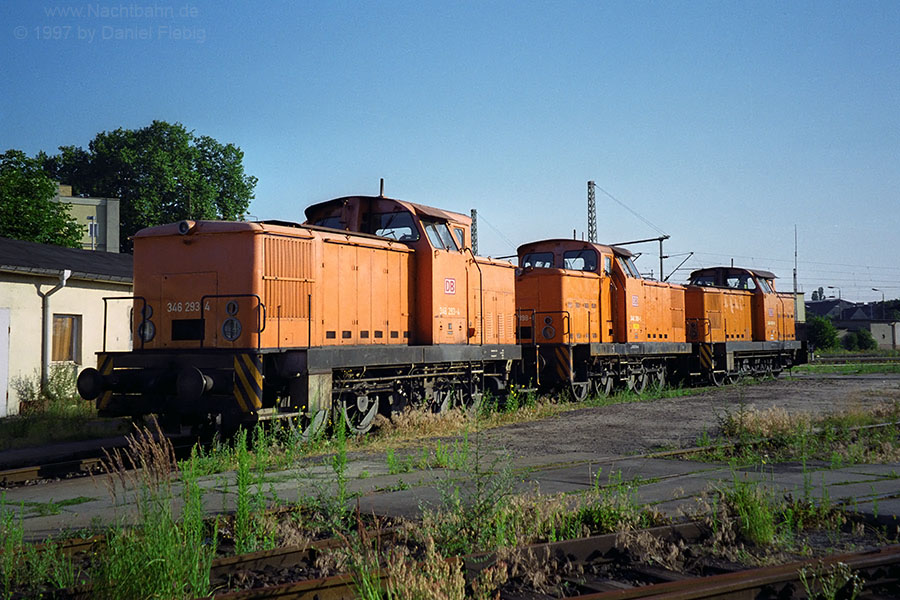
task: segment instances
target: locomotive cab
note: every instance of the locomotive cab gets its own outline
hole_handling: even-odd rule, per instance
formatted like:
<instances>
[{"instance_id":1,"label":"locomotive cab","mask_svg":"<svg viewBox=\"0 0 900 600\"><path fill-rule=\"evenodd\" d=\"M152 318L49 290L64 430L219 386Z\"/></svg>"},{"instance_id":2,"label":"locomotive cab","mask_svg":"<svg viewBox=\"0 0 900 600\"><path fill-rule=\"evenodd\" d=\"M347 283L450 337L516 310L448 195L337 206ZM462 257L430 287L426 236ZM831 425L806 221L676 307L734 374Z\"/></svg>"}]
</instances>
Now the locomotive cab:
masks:
<instances>
[{"instance_id":1,"label":"locomotive cab","mask_svg":"<svg viewBox=\"0 0 900 600\"><path fill-rule=\"evenodd\" d=\"M794 303L792 295L778 293L775 287L775 275L769 271L732 267L712 267L691 272L689 285L694 288L718 288L718 292L695 289L688 293L695 298L693 303L699 311L705 303L709 305L705 310L707 314L698 318L706 320L704 329L696 325L692 327L692 336L698 342L704 335L701 329L707 330L713 341L741 340L758 341L778 341L794 339Z\"/></svg>"}]
</instances>

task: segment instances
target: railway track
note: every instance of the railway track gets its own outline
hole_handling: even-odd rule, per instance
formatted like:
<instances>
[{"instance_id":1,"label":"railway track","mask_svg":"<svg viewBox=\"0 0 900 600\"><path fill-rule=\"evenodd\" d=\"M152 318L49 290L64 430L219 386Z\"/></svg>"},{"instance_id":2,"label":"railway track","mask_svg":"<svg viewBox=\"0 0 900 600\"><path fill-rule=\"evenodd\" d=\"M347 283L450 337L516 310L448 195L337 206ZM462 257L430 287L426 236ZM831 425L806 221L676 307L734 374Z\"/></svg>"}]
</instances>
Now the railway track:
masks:
<instances>
[{"instance_id":1,"label":"railway track","mask_svg":"<svg viewBox=\"0 0 900 600\"><path fill-rule=\"evenodd\" d=\"M799 576L801 570L842 563L861 576L867 585L861 598L880 598L893 597L878 595L879 591L896 589L900 582L900 546L891 546L879 549L802 561L766 568L745 570L702 577L695 577L651 566L631 565L630 571L657 583L635 586L619 581L587 575L568 578L569 589L576 593L567 597L579 600L630 600L647 599L686 600L740 598L805 598ZM346 575L312 579L216 595L217 598L232 600L269 599L296 600L343 600L357 597L352 576ZM567 564L585 566L599 562L613 563L618 553L616 533L582 539L529 546L521 550L546 561L553 560ZM286 567L295 559L306 560L318 549L306 549L298 552L261 553L243 559L236 557L227 564L220 562L219 569L242 570L250 565ZM656 528L647 531L662 540L696 542L704 535L701 527L694 522L681 525ZM484 568L491 565L496 557L489 555L476 555L461 559L469 581ZM520 593L504 591L499 597L510 600L548 600L559 597L528 589ZM380 573L382 581L387 574Z\"/></svg>"},{"instance_id":2,"label":"railway track","mask_svg":"<svg viewBox=\"0 0 900 600\"><path fill-rule=\"evenodd\" d=\"M124 449L128 447L125 441L113 446L99 446L88 448L83 448L73 453L72 459L60 460L53 458L30 465L23 464L14 466L8 464L5 469L0 469L0 486L8 487L27 484L43 480L62 479L89 475L98 473L102 471L101 464L105 456L104 451L111 452L116 449ZM189 456L190 450L196 441L187 438L172 438L174 451L179 459Z\"/></svg>"},{"instance_id":3,"label":"railway track","mask_svg":"<svg viewBox=\"0 0 900 600\"><path fill-rule=\"evenodd\" d=\"M863 598L875 599L896 597L887 592L900 589L900 545L795 562L777 566L720 573L700 577L647 564L636 564L624 557L619 534L607 534L559 542L534 544L520 548L518 554L532 557L540 564L574 565L581 568L576 575L564 576L567 595L548 594L537 590L502 591L500 597L509 600L541 600L564 597L580 600L629 600L648 599L686 600L743 598L787 600L805 598L798 576L802 569L814 569L842 563L866 581ZM300 600L337 600L357 598L353 575L345 574L327 577L307 576L318 572L314 566L323 553L345 546L347 539L333 538L308 544L215 559L211 569L210 580L220 591L247 584L249 573L260 573L256 583L280 579L278 583L218 594L216 598L232 600L269 599ZM648 534L666 543L703 544L708 534L703 525L693 522L644 530ZM495 564L499 557L492 554L477 554L458 559L469 582L483 570ZM82 540L68 540L62 549L68 554L94 551L104 543L101 537ZM60 597L82 600L93 598L96 591L90 585L64 591ZM628 576L625 581L613 575L596 575L598 566L619 566ZM384 543L396 536L396 529L386 528L371 534L370 541L377 537ZM386 582L387 574L381 571L376 577Z\"/></svg>"},{"instance_id":4,"label":"railway track","mask_svg":"<svg viewBox=\"0 0 900 600\"><path fill-rule=\"evenodd\" d=\"M694 577L651 566L632 566L629 571L660 582L636 586L614 580L583 575L566 580L575 595L565 596L577 600L686 600L752 598L777 598L781 600L806 597L799 579L801 570L842 563L865 580L865 587L860 598L890 598L890 590L900 589L900 546L890 546L874 550L831 556L821 559L800 561L778 566L745 570L702 577ZM352 575L337 575L215 595L217 598L231 600L270 599L293 600L348 600L357 597ZM530 546L522 549L537 556L584 566L599 561L613 562L616 551L616 533L570 541ZM701 530L695 523L672 527L657 528L651 532L667 541L698 539ZM490 556L474 556L462 559L469 581L483 568L493 563ZM502 592L500 597L509 600L549 600L560 596L530 590L519 592ZM278 564L284 567L287 554L277 557ZM241 562L236 560L229 567L241 568ZM251 557L253 563L260 564L260 557ZM383 580L387 577L382 572L379 577Z\"/></svg>"}]
</instances>

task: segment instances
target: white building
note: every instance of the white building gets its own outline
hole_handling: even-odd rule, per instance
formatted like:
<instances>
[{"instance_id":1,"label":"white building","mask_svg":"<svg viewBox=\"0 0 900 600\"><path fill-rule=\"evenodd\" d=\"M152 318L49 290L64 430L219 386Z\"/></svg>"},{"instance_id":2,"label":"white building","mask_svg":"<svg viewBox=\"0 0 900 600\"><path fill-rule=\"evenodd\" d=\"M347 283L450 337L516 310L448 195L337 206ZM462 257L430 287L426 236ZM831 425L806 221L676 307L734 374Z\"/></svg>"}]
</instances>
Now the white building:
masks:
<instances>
[{"instance_id":1,"label":"white building","mask_svg":"<svg viewBox=\"0 0 900 600\"><path fill-rule=\"evenodd\" d=\"M0 417L19 413L19 401L15 383L21 380L36 380L54 364L70 365L74 369L96 365L96 352L104 350L126 350L131 348L131 302L123 300L102 300L109 297L129 297L132 293L132 255L88 251L0 238ZM104 336L104 306L108 312Z\"/></svg>"}]
</instances>

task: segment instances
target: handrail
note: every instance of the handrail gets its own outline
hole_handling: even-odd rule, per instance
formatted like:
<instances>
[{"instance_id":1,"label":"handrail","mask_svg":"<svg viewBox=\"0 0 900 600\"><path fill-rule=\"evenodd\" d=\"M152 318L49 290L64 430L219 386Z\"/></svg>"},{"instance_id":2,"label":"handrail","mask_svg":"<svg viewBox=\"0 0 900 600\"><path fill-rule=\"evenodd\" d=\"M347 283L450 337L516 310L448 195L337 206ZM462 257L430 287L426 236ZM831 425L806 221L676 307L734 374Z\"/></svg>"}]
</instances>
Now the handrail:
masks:
<instances>
[{"instance_id":1,"label":"handrail","mask_svg":"<svg viewBox=\"0 0 900 600\"><path fill-rule=\"evenodd\" d=\"M146 298L142 296L127 296L123 297L103 297L104 307L103 332L103 337L102 352L106 352L107 325L108 307L107 301L112 300L140 300L142 303L141 311L142 321L149 320L144 316L147 303ZM141 349L144 349L144 340L139 331L135 331L133 328L133 313L130 318L132 330L132 338L136 333L141 342Z\"/></svg>"}]
</instances>

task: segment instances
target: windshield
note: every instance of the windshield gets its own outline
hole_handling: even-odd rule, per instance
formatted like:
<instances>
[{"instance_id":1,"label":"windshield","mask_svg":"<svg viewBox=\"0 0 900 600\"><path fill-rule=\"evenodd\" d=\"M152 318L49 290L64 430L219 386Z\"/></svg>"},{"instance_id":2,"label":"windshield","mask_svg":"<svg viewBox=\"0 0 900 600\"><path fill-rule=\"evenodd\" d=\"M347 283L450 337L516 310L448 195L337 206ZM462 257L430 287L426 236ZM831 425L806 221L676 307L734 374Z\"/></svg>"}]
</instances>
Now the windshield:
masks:
<instances>
[{"instance_id":1,"label":"windshield","mask_svg":"<svg viewBox=\"0 0 900 600\"><path fill-rule=\"evenodd\" d=\"M550 252L544 252L542 253L528 253L524 255L520 266L523 268L553 268L553 254Z\"/></svg>"},{"instance_id":2,"label":"windshield","mask_svg":"<svg viewBox=\"0 0 900 600\"><path fill-rule=\"evenodd\" d=\"M636 278L641 278L641 276L630 257L623 257L619 256L617 259L623 271L629 276Z\"/></svg>"},{"instance_id":3,"label":"windshield","mask_svg":"<svg viewBox=\"0 0 900 600\"><path fill-rule=\"evenodd\" d=\"M459 250L452 234L448 226L445 222L427 221L422 219L422 224L431 244L436 248L448 250Z\"/></svg>"},{"instance_id":4,"label":"windshield","mask_svg":"<svg viewBox=\"0 0 900 600\"><path fill-rule=\"evenodd\" d=\"M566 269L583 271L596 272L598 263L596 251L588 249L576 250L564 252L564 268Z\"/></svg>"},{"instance_id":5,"label":"windshield","mask_svg":"<svg viewBox=\"0 0 900 600\"><path fill-rule=\"evenodd\" d=\"M415 225L413 217L408 211L400 211L389 213L373 213L369 215L368 233L400 241L416 241L420 237Z\"/></svg>"}]
</instances>

